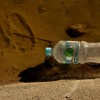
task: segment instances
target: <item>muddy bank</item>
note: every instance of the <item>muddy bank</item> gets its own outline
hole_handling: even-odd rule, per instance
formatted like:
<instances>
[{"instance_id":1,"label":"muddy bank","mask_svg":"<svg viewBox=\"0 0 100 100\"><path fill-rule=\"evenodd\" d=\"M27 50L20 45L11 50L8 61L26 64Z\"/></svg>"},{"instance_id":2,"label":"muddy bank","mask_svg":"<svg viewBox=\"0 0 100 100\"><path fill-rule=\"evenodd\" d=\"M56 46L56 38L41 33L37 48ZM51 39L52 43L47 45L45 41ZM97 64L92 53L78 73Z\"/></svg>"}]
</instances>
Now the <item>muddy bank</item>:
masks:
<instances>
[{"instance_id":1,"label":"muddy bank","mask_svg":"<svg viewBox=\"0 0 100 100\"><path fill-rule=\"evenodd\" d=\"M45 57L45 47L49 45L50 45L51 42L56 43L60 40L79 40L79 41L83 40L89 42L100 42L100 19L99 21L100 15L99 11L100 9L100 4L99 0L92 0L94 1L87 0L81 1L83 0L52 0L54 1L48 0L20 0L22 1L16 0L0 0L0 79L0 83L3 84L17 82L21 79L17 76L22 72L27 69L36 67L44 63ZM100 68L95 68L86 64L87 65L79 65L78 64L79 68L78 70L74 69L72 72L72 69L77 65L72 65L68 68L71 68L71 72L70 73L65 72L64 71L61 67L51 67L49 70L48 66L44 66L42 70L41 76L47 76L49 77L57 75L58 79L59 79L58 75L66 76L66 73L67 73L67 76L72 77L77 70L78 75L75 77L79 76L84 78L83 76L88 77L86 76L93 77L98 77L100 74L99 72ZM74 38L69 35L68 34L66 30L68 27L79 23L86 26L85 28L84 26L84 34L79 36L79 37ZM35 76L31 76L27 78L29 78L34 77L31 79L35 78ZM38 68L38 74L39 72L40 74L41 72ZM32 71L32 73L36 73L34 72ZM63 73L64 75L60 74ZM87 72L87 74L84 73ZM89 76L88 74L89 71Z\"/></svg>"}]
</instances>

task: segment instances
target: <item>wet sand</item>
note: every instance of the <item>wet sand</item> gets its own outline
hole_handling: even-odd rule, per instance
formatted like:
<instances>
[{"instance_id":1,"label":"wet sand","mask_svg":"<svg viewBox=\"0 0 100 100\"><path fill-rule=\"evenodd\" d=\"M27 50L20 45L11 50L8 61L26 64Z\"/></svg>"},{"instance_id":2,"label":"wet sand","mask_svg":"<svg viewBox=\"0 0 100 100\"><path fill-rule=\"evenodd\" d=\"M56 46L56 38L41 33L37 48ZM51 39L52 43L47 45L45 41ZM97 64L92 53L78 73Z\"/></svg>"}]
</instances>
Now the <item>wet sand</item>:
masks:
<instances>
[{"instance_id":1,"label":"wet sand","mask_svg":"<svg viewBox=\"0 0 100 100\"><path fill-rule=\"evenodd\" d=\"M0 52L0 65L1 69L0 72L0 76L1 84L4 83L14 82L19 81L20 78L18 76L22 71L31 67L35 68L34 67L39 65L44 62L45 58L45 47L46 47L52 43L56 43L61 40L77 40L81 41L83 40L89 42L99 42L100 40L100 23L99 19L100 15L99 12L100 6L99 8L100 3L98 0L94 0L90 2L89 0L81 1L83 0L75 0L71 1L67 0L60 1L60 0L49 1L45 0L39 0L35 1L29 0L23 0L19 1L13 0L6 1L8 0L0 0ZM84 34L80 35L80 36L75 38L68 35L66 31L67 28L71 26L76 24L80 24L84 26L83 29ZM48 73L56 73L54 69L52 68L51 67L51 72ZM87 68L86 65L78 65L79 67L84 66ZM93 71L95 70L92 67ZM43 72L45 75L45 70L44 72ZM73 64L72 67L74 66Z\"/></svg>"}]
</instances>

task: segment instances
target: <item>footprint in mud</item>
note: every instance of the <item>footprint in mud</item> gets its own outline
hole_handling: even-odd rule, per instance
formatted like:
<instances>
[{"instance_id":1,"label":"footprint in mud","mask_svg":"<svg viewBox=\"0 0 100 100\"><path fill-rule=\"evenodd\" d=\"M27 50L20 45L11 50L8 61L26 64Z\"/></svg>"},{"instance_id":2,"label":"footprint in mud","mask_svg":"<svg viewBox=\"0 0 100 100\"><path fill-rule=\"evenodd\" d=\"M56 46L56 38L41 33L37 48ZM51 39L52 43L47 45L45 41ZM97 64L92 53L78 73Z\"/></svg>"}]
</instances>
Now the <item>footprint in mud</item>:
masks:
<instances>
[{"instance_id":1,"label":"footprint in mud","mask_svg":"<svg viewBox=\"0 0 100 100\"><path fill-rule=\"evenodd\" d=\"M20 51L20 53L23 53L28 52L34 47L35 41L34 35L30 27L26 21L26 19L21 15L17 13L12 13L9 17L10 30L11 38L12 36L13 46L14 48Z\"/></svg>"},{"instance_id":2,"label":"footprint in mud","mask_svg":"<svg viewBox=\"0 0 100 100\"><path fill-rule=\"evenodd\" d=\"M0 24L0 49L4 49L9 47L10 45L10 39L5 33L3 29L4 27L3 28Z\"/></svg>"}]
</instances>

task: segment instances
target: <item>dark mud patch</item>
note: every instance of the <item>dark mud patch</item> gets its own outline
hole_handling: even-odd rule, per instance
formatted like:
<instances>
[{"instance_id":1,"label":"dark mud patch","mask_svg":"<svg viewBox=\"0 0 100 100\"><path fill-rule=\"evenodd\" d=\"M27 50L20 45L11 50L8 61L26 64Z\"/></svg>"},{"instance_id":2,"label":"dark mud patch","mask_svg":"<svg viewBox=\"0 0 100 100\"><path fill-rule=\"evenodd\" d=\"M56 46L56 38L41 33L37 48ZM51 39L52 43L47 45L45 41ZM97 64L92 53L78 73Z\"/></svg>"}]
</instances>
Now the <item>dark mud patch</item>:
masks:
<instances>
[{"instance_id":1,"label":"dark mud patch","mask_svg":"<svg viewBox=\"0 0 100 100\"><path fill-rule=\"evenodd\" d=\"M31 68L26 69L19 74L19 77L21 77L20 81L23 82L33 82L37 81L35 82L46 81L54 81L64 79L86 79L99 78L100 76L100 65L96 66L98 65L91 65L87 64L79 65L81 64L73 65L63 65L58 63L52 59L50 61L50 59L48 60L47 58L47 63L45 60L45 62L38 65L34 67L29 67Z\"/></svg>"}]
</instances>

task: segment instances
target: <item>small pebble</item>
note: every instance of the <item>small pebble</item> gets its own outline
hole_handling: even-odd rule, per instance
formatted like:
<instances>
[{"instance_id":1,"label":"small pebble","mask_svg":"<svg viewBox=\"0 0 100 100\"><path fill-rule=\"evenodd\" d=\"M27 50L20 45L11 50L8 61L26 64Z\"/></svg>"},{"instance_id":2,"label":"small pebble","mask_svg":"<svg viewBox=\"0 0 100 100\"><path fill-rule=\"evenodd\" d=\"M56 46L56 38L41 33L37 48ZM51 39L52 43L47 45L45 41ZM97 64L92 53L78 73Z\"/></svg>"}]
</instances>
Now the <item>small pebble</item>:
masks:
<instances>
[{"instance_id":1,"label":"small pebble","mask_svg":"<svg viewBox=\"0 0 100 100\"><path fill-rule=\"evenodd\" d=\"M39 13L44 13L45 12L45 8L43 7L39 7L38 10Z\"/></svg>"},{"instance_id":2,"label":"small pebble","mask_svg":"<svg viewBox=\"0 0 100 100\"><path fill-rule=\"evenodd\" d=\"M77 24L73 25L66 29L66 32L68 35L69 36L73 38L74 38L78 37L84 33L84 29L82 24Z\"/></svg>"},{"instance_id":3,"label":"small pebble","mask_svg":"<svg viewBox=\"0 0 100 100\"><path fill-rule=\"evenodd\" d=\"M20 69L17 65L13 65L12 68L14 71L19 71Z\"/></svg>"}]
</instances>

